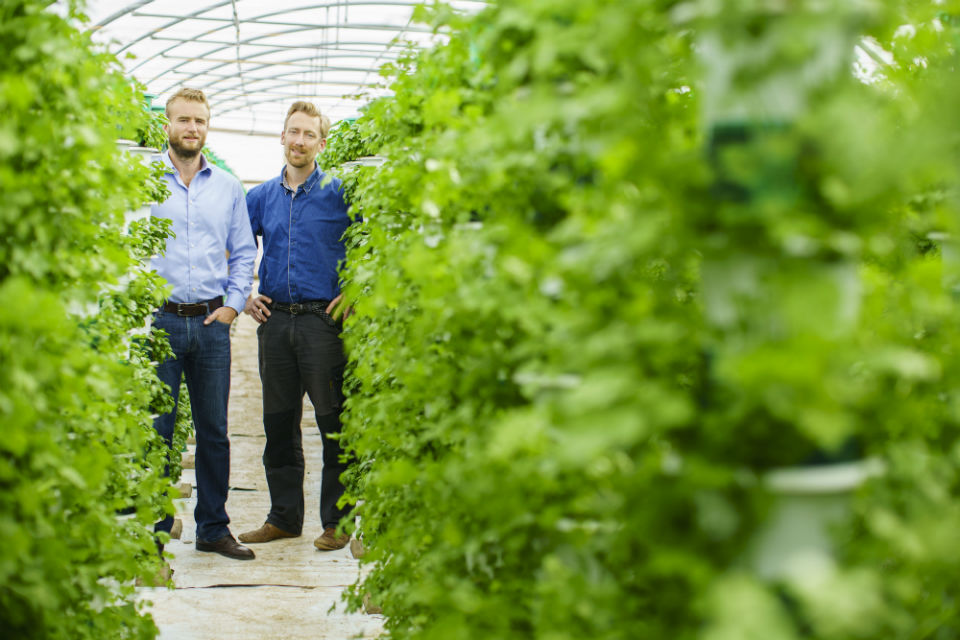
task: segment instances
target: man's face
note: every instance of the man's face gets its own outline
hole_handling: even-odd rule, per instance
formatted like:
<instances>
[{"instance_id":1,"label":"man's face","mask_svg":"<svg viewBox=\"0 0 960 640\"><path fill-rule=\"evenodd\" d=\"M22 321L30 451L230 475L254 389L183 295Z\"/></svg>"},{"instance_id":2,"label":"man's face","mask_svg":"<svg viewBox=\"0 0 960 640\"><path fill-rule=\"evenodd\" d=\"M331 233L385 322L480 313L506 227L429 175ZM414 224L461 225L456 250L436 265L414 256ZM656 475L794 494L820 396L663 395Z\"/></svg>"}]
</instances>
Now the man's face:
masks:
<instances>
[{"instance_id":1,"label":"man's face","mask_svg":"<svg viewBox=\"0 0 960 640\"><path fill-rule=\"evenodd\" d=\"M326 140L321 138L320 131L320 118L308 115L298 111L291 115L287 121L281 140L288 165L297 168L302 168L312 164L318 153L324 149Z\"/></svg>"},{"instance_id":2,"label":"man's face","mask_svg":"<svg viewBox=\"0 0 960 640\"><path fill-rule=\"evenodd\" d=\"M179 157L190 158L196 157L204 146L209 124L209 113L207 107L200 102L178 99L169 105L169 123L164 126L170 147Z\"/></svg>"}]
</instances>

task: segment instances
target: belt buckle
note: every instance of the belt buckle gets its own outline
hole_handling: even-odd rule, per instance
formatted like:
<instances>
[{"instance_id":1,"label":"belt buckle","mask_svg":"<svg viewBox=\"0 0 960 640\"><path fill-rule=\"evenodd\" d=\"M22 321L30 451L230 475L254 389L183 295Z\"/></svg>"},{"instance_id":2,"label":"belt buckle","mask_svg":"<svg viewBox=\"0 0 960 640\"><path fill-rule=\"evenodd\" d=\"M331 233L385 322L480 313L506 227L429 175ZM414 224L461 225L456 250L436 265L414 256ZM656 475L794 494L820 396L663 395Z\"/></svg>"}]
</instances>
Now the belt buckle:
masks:
<instances>
[{"instance_id":1,"label":"belt buckle","mask_svg":"<svg viewBox=\"0 0 960 640\"><path fill-rule=\"evenodd\" d=\"M177 313L178 317L191 317L197 314L192 314L186 313L186 309L200 306L204 306L194 303L177 303Z\"/></svg>"},{"instance_id":2,"label":"belt buckle","mask_svg":"<svg viewBox=\"0 0 960 640\"><path fill-rule=\"evenodd\" d=\"M295 315L301 313L304 308L304 305L297 303L292 303L290 306L290 314Z\"/></svg>"}]
</instances>

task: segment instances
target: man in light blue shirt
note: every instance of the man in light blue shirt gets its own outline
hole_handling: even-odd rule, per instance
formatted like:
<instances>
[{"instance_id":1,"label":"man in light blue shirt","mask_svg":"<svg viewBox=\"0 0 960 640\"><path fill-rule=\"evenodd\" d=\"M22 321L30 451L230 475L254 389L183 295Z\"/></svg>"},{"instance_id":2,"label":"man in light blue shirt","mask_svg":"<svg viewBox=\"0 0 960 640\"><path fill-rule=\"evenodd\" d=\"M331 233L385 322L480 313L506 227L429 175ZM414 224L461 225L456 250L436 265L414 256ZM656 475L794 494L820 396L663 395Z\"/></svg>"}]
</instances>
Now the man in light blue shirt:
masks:
<instances>
[{"instance_id":1,"label":"man in light blue shirt","mask_svg":"<svg viewBox=\"0 0 960 640\"><path fill-rule=\"evenodd\" d=\"M163 203L152 207L152 216L170 218L175 237L168 238L165 255L153 260L152 267L174 287L170 297L155 315L154 325L166 331L175 356L158 365L158 377L170 387L175 404L178 400L182 373L185 377L191 404L197 443L196 455L197 505L195 510L197 550L215 552L233 559L254 559L254 552L236 542L228 529L229 519L225 507L228 493L230 449L227 433L227 410L230 374L230 325L244 307L252 282L253 266L257 251L249 222L244 191L236 178L208 162L201 152L209 125L210 108L202 91L183 88L166 102L168 149L161 158L169 170L164 176L172 195ZM177 408L155 420L154 426L170 446L172 441ZM156 530L169 532L174 519L169 516L156 526Z\"/></svg>"}]
</instances>

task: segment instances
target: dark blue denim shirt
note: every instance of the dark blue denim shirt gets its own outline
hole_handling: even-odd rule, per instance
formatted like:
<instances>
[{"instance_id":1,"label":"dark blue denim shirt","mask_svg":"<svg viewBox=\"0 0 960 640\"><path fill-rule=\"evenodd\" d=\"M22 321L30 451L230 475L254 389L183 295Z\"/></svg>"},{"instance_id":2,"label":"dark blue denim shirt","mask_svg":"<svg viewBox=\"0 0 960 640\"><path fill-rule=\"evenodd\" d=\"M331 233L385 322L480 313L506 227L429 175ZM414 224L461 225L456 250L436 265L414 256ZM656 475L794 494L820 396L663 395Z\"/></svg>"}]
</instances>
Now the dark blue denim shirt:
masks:
<instances>
[{"instance_id":1,"label":"dark blue denim shirt","mask_svg":"<svg viewBox=\"0 0 960 640\"><path fill-rule=\"evenodd\" d=\"M247 207L254 236L263 236L263 255L259 269L259 292L277 302L289 304L313 300L331 300L340 293L338 269L345 257L344 232L351 223L342 194L341 180L334 178L326 180L323 172L315 166L314 171L295 192L286 186L284 169L279 176L253 188L247 193Z\"/></svg>"}]
</instances>

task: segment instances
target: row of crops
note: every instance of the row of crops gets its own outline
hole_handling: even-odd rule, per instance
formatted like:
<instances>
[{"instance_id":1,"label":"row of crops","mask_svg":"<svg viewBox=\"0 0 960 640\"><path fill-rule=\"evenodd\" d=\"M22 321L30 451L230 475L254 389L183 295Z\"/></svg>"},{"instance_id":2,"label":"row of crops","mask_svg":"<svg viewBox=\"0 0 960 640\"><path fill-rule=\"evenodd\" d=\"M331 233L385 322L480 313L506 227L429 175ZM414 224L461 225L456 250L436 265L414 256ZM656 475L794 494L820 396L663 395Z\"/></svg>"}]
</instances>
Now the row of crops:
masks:
<instances>
[{"instance_id":1,"label":"row of crops","mask_svg":"<svg viewBox=\"0 0 960 640\"><path fill-rule=\"evenodd\" d=\"M382 606L392 637L421 639L850 638L953 638L960 635L957 593L960 468L960 310L952 293L957 274L951 242L958 221L960 3L947 1L848 2L517 0L465 19L439 5L419 16L450 36L445 46L408 56L386 72L396 96L371 103L358 121L335 130L323 162L330 167L373 153L385 159L345 174L352 201L366 223L354 233L344 278L356 311L345 331L352 366L345 435L358 459L350 477L369 574L352 589L355 607L365 599ZM832 542L774 568L759 566L750 555L776 507L771 471L818 465L860 470L845 515L826 528Z\"/></svg>"},{"instance_id":2,"label":"row of crops","mask_svg":"<svg viewBox=\"0 0 960 640\"><path fill-rule=\"evenodd\" d=\"M171 505L162 473L167 453L152 427L152 415L169 410L171 400L154 373L153 363L170 350L165 341L146 329L147 318L165 297L165 283L145 265L165 245L167 227L149 217L126 225L124 213L164 196L164 188L153 172L133 156L118 151L116 139L153 140L159 130L138 88L123 74L117 60L101 52L78 30L74 2L53 13L46 2L14 0L0 4L0 113L0 300L0 539L0 625L6 638L154 638L156 626L133 599L135 578L155 575L160 566L151 528Z\"/></svg>"},{"instance_id":3,"label":"row of crops","mask_svg":"<svg viewBox=\"0 0 960 640\"><path fill-rule=\"evenodd\" d=\"M387 67L395 96L372 103L354 124L338 127L322 160L330 168L371 153L385 159L345 173L353 207L366 221L354 229L344 279L355 311L345 331L351 362L345 436L357 459L348 474L369 570L352 590L351 602L379 604L394 638L764 638L955 638L958 634L960 406L960 317L955 299L957 202L960 2L944 0L773 2L517 0L465 18L439 5L419 16L450 36L446 44ZM162 356L163 341L138 331L163 297L161 282L143 268L167 232L149 219L125 231L123 213L161 196L149 169L117 152L114 139L156 136L137 88L72 23L31 0L0 5L0 113L0 402L0 619L10 637L148 638L157 630L133 599L133 580L158 569L150 525L170 506L151 417L169 406L149 363ZM776 506L770 470L843 464L871 470L829 531L832 543L771 571L751 560Z\"/></svg>"}]
</instances>

